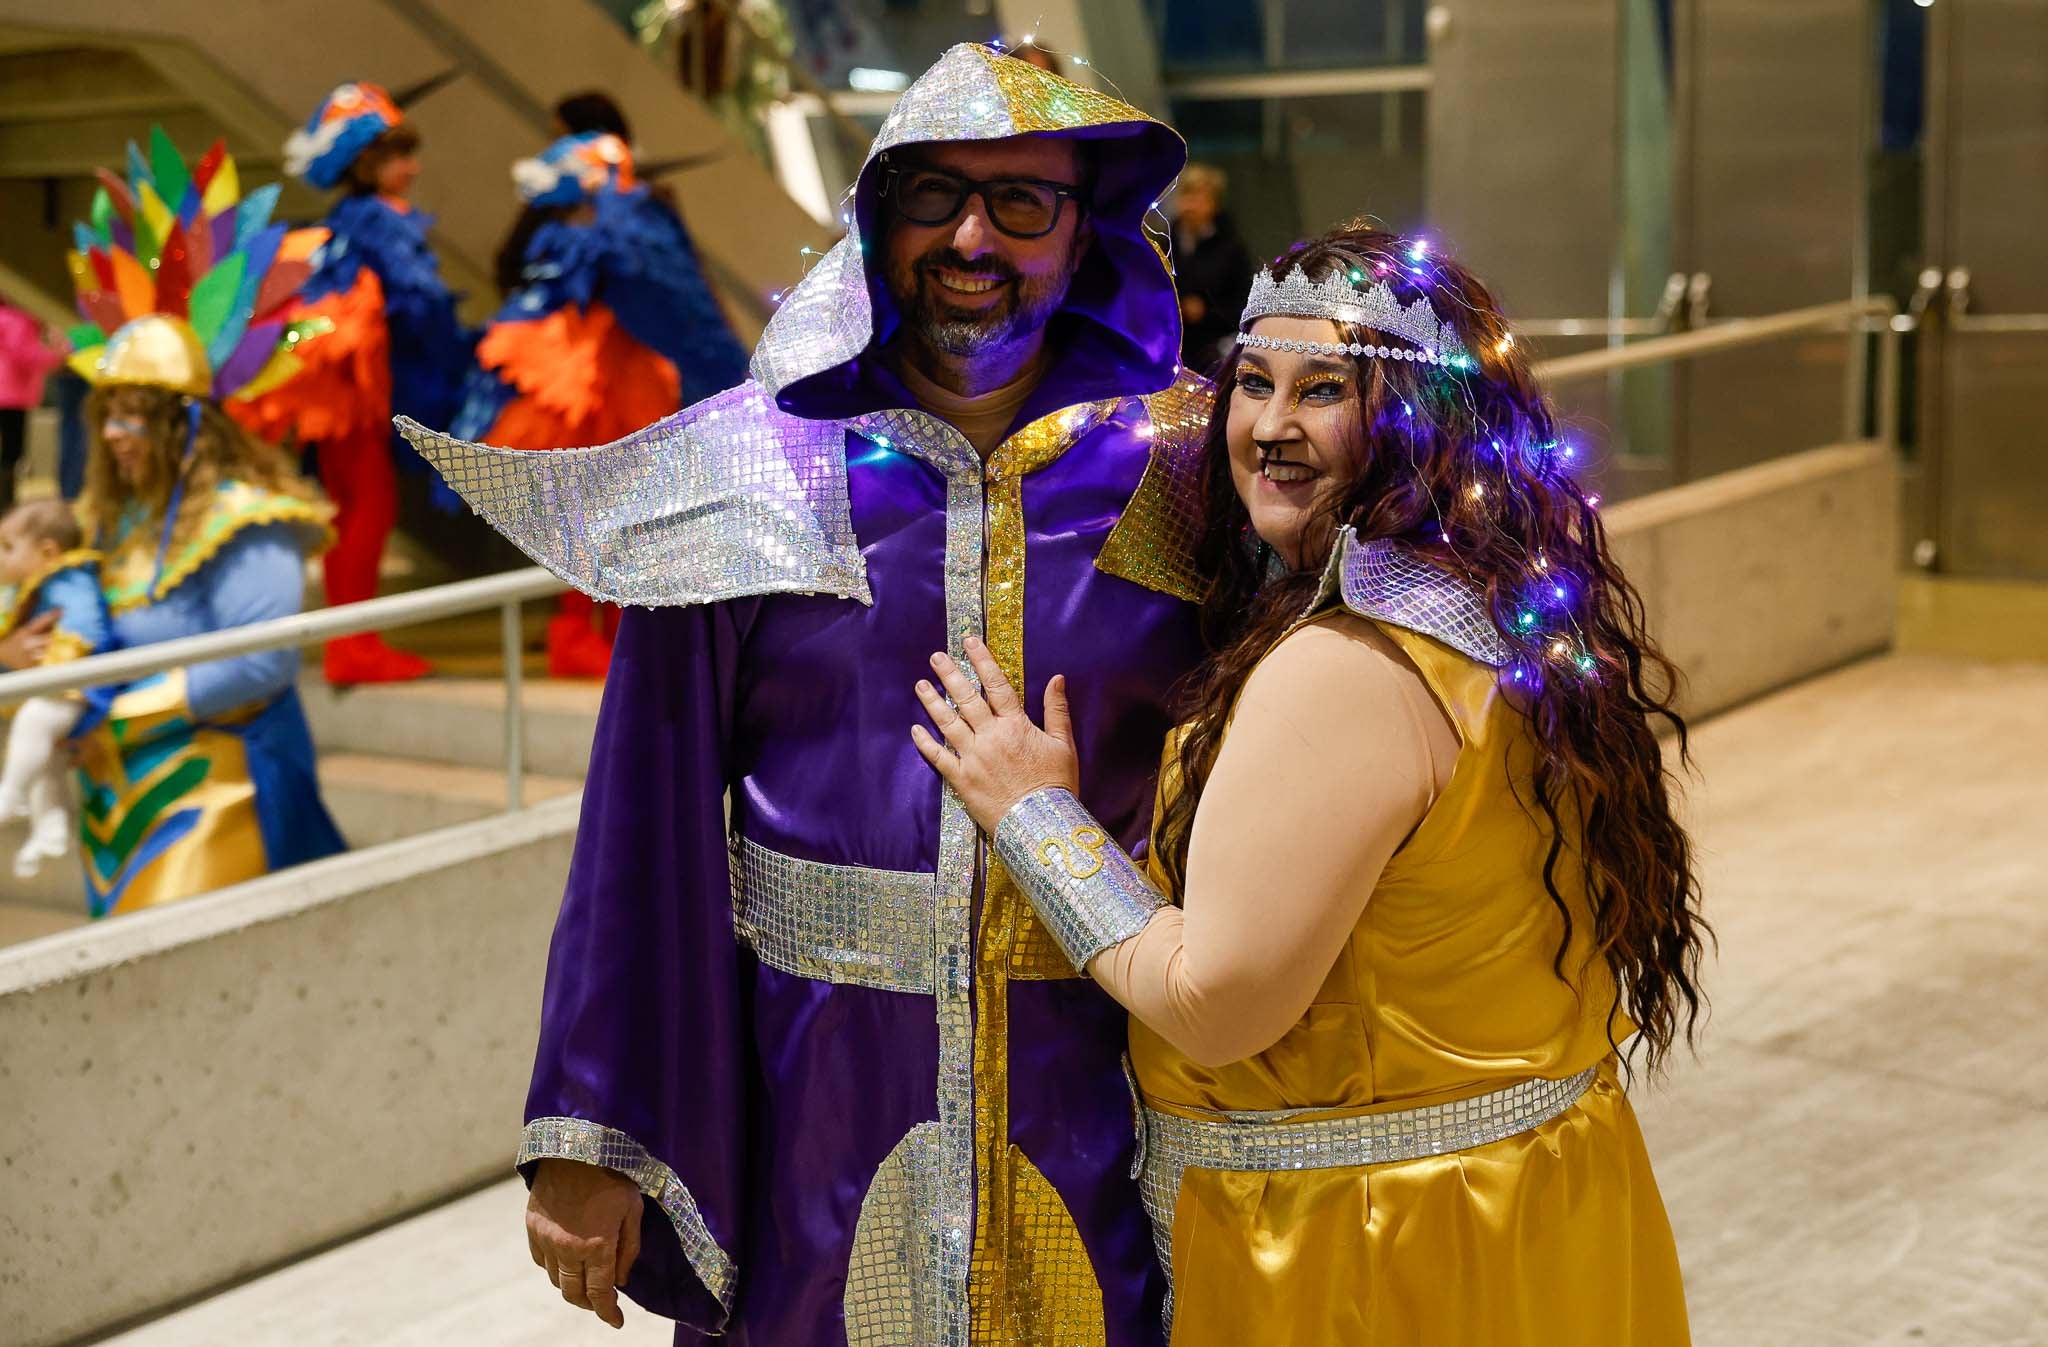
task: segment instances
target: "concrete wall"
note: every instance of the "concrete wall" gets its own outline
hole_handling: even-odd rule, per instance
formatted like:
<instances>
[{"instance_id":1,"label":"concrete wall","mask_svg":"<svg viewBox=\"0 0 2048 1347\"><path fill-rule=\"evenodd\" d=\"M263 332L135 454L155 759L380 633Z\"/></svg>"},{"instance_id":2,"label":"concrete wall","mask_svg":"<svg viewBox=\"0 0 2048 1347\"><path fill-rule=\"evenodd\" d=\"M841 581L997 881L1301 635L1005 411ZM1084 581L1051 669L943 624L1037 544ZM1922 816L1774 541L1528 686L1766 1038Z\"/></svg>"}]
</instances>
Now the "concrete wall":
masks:
<instances>
[{"instance_id":1,"label":"concrete wall","mask_svg":"<svg viewBox=\"0 0 2048 1347\"><path fill-rule=\"evenodd\" d=\"M1682 709L1689 717L1705 716L1891 645L1896 607L1898 466L1893 452L1873 442L1816 449L1624 502L1605 511L1605 522L1625 572L1643 595L1656 636L1687 677Z\"/></svg>"},{"instance_id":2,"label":"concrete wall","mask_svg":"<svg viewBox=\"0 0 2048 1347\"><path fill-rule=\"evenodd\" d=\"M0 1241L14 1252L0 1267L5 1342L25 1347L62 1342L191 1296L507 1172L535 1035L546 946L565 873L580 793L523 811L322 862L229 890L0 952Z\"/></svg>"}]
</instances>

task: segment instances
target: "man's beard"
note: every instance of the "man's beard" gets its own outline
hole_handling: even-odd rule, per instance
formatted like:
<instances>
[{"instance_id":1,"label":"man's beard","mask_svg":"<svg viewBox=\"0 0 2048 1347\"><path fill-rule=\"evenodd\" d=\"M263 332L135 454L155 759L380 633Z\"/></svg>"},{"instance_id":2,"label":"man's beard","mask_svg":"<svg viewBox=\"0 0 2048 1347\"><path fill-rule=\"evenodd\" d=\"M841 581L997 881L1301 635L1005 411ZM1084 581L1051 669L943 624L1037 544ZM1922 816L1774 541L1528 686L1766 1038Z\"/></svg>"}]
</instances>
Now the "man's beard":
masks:
<instances>
[{"instance_id":1,"label":"man's beard","mask_svg":"<svg viewBox=\"0 0 2048 1347\"><path fill-rule=\"evenodd\" d=\"M943 246L888 274L888 285L908 328L932 348L956 356L970 356L998 349L1040 330L1064 302L1083 249L1072 247L1064 266L1056 274L1026 277L1000 259L992 256L972 261ZM985 308L962 308L948 303L931 271L942 267L967 273L994 276L1005 286L1001 300Z\"/></svg>"}]
</instances>

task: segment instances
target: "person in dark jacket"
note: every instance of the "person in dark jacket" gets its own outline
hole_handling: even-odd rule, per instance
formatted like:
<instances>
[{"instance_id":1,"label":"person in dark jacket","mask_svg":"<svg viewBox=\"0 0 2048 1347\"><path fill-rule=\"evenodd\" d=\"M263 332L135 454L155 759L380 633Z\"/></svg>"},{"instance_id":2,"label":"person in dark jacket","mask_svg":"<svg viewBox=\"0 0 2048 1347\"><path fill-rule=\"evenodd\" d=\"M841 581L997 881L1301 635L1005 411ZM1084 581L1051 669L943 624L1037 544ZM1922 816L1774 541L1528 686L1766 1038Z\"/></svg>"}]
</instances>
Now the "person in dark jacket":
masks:
<instances>
[{"instance_id":1,"label":"person in dark jacket","mask_svg":"<svg viewBox=\"0 0 2048 1347\"><path fill-rule=\"evenodd\" d=\"M1232 220L1222 209L1228 180L1223 171L1206 163L1189 163L1177 187L1174 238L1175 275L1183 318L1182 365L1205 375L1213 371L1236 330L1237 316L1246 301L1253 262Z\"/></svg>"}]
</instances>

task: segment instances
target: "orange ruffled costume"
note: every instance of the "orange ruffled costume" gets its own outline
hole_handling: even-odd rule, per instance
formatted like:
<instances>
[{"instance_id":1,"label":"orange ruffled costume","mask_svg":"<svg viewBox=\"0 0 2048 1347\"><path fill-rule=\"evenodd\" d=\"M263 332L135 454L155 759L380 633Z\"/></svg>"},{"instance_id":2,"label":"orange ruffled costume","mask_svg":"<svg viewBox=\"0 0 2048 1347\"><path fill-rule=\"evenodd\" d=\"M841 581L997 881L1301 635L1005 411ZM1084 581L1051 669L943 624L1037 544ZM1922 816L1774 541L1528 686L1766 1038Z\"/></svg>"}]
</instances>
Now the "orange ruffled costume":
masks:
<instances>
[{"instance_id":1,"label":"orange ruffled costume","mask_svg":"<svg viewBox=\"0 0 2048 1347\"><path fill-rule=\"evenodd\" d=\"M585 311L571 303L538 320L492 324L478 345L478 365L497 375L517 392L483 437L491 443L509 448L538 449L606 443L671 414L681 407L681 380L673 363L628 335L607 305L593 301ZM607 672L619 609L572 590L562 596L548 630L548 671L551 677L602 677Z\"/></svg>"}]
</instances>

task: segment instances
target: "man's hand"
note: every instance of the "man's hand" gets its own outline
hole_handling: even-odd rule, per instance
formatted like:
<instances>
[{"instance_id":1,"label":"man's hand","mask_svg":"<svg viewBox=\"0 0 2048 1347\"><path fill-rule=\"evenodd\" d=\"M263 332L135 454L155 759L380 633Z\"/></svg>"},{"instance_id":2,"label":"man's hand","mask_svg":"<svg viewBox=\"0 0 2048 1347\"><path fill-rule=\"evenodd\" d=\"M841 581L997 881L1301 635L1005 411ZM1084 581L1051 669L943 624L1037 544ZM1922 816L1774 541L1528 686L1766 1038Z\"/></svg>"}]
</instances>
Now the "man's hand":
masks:
<instances>
[{"instance_id":1,"label":"man's hand","mask_svg":"<svg viewBox=\"0 0 2048 1347\"><path fill-rule=\"evenodd\" d=\"M590 1310L614 1329L624 1326L616 1288L625 1284L639 1252L642 1198L636 1183L610 1170L566 1159L545 1159L539 1162L529 1197L525 1221L530 1252L570 1304Z\"/></svg>"}]
</instances>

